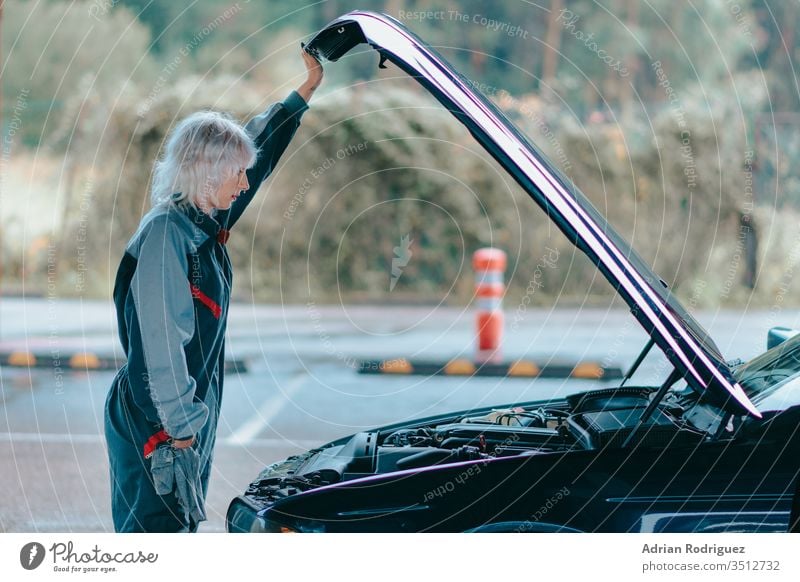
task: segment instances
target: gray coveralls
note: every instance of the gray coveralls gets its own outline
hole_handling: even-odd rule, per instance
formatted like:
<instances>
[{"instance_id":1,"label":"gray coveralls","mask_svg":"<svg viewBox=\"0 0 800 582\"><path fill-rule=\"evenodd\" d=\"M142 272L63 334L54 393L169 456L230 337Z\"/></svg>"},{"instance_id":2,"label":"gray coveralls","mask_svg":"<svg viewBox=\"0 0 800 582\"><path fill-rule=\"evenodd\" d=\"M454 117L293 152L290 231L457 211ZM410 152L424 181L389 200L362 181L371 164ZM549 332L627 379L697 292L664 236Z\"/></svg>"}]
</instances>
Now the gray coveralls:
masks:
<instances>
[{"instance_id":1,"label":"gray coveralls","mask_svg":"<svg viewBox=\"0 0 800 582\"><path fill-rule=\"evenodd\" d=\"M196 438L194 446L199 455L203 501L206 497L223 388L224 342L232 276L230 260L225 245L229 232L291 141L307 104L295 90L284 101L271 105L264 113L250 120L245 127L259 149L256 164L246 172L251 187L234 201L230 209L218 212L214 218L192 206L160 205L147 212L126 248L116 275L114 295L120 339L128 360L114 378L105 403L104 423L110 466L112 514L116 532L163 532L196 531L198 525L178 503L176 493L157 495L151 474L150 457L155 447L172 439Z\"/></svg>"}]
</instances>

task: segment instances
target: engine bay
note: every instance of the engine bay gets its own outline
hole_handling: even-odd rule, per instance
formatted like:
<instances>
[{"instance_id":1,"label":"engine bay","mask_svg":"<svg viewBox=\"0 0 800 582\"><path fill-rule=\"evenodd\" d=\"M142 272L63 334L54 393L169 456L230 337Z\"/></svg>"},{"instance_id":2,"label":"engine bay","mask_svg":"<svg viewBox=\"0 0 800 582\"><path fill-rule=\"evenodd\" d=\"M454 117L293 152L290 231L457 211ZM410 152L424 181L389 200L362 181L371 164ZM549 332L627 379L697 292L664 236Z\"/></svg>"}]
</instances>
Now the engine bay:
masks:
<instances>
[{"instance_id":1,"label":"engine bay","mask_svg":"<svg viewBox=\"0 0 800 582\"><path fill-rule=\"evenodd\" d=\"M368 476L462 461L620 447L634 433L634 445L660 447L676 444L696 444L708 437L708 433L695 428L682 419L684 409L674 401L662 402L642 427L636 427L656 389L648 387L625 387L578 393L559 401L483 410L465 414L440 417L434 422L411 423L403 427L360 432L346 438L268 466L251 485L246 494L266 502L317 487Z\"/></svg>"}]
</instances>

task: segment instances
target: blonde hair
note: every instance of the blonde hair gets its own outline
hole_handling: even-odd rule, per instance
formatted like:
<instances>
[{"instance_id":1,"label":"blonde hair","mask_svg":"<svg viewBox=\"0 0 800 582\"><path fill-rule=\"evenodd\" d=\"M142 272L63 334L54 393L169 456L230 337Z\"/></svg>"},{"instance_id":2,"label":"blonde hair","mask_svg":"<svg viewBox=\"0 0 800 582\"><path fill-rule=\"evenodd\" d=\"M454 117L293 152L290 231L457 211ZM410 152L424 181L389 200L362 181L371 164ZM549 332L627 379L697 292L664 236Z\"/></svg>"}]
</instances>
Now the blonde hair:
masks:
<instances>
[{"instance_id":1,"label":"blonde hair","mask_svg":"<svg viewBox=\"0 0 800 582\"><path fill-rule=\"evenodd\" d=\"M226 179L239 172L241 167L250 168L256 161L257 149L252 139L241 126L226 113L209 110L203 110L186 117L173 130L167 140L163 157L155 163L151 188L151 201L153 206L167 204L206 206Z\"/></svg>"}]
</instances>

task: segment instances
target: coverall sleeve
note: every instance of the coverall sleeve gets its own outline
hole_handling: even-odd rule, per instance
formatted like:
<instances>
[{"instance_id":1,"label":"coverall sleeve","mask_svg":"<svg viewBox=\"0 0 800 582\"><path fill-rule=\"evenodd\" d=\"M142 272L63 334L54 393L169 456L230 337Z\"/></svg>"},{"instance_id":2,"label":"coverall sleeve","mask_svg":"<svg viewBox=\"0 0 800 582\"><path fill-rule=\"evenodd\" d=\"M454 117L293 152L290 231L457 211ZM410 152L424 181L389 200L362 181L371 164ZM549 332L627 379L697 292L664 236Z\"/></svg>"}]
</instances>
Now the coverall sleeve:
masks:
<instances>
[{"instance_id":1,"label":"coverall sleeve","mask_svg":"<svg viewBox=\"0 0 800 582\"><path fill-rule=\"evenodd\" d=\"M272 172L280 158L285 151L299 126L302 115L308 108L307 103L296 91L292 91L284 101L272 104L266 111L250 120L245 126L246 132L254 139L258 152L256 162L247 172L250 188L236 199L227 213L227 217L219 216L220 222L227 223L226 228L231 228L243 213L262 183Z\"/></svg>"},{"instance_id":2,"label":"coverall sleeve","mask_svg":"<svg viewBox=\"0 0 800 582\"><path fill-rule=\"evenodd\" d=\"M148 390L164 430L174 439L186 439L196 434L205 423L210 413L204 402L194 400L196 383L189 373L184 348L193 338L195 327L194 306L188 279L189 265L178 227L166 220L154 220L143 240L131 286L139 324L145 365L147 369Z\"/></svg>"}]
</instances>

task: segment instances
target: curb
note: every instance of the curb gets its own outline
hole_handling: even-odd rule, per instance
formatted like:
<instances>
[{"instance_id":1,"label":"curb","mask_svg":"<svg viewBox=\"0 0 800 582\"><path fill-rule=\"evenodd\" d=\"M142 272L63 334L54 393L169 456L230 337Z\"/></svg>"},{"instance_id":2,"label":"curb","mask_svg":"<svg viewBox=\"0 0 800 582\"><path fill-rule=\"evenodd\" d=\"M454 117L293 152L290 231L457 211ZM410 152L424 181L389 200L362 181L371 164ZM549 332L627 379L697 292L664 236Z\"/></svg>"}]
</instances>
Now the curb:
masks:
<instances>
[{"instance_id":1,"label":"curb","mask_svg":"<svg viewBox=\"0 0 800 582\"><path fill-rule=\"evenodd\" d=\"M39 368L52 368L57 367L63 369L90 371L115 371L121 368L127 361L123 358L118 359L113 357L101 356L91 352L78 352L70 354L51 353L45 354L38 354L26 351L0 352L0 367ZM245 360L226 360L224 364L224 373L247 373L247 366Z\"/></svg>"},{"instance_id":2,"label":"curb","mask_svg":"<svg viewBox=\"0 0 800 582\"><path fill-rule=\"evenodd\" d=\"M409 361L403 357L389 360L360 361L358 373L364 374L426 375L475 376L494 377L501 376L525 378L563 378L603 380L621 379L624 375L619 367L612 366L606 367L595 361L583 361L575 363L538 363L528 360L521 360L505 363L479 364L467 359L456 359L444 362Z\"/></svg>"}]
</instances>

